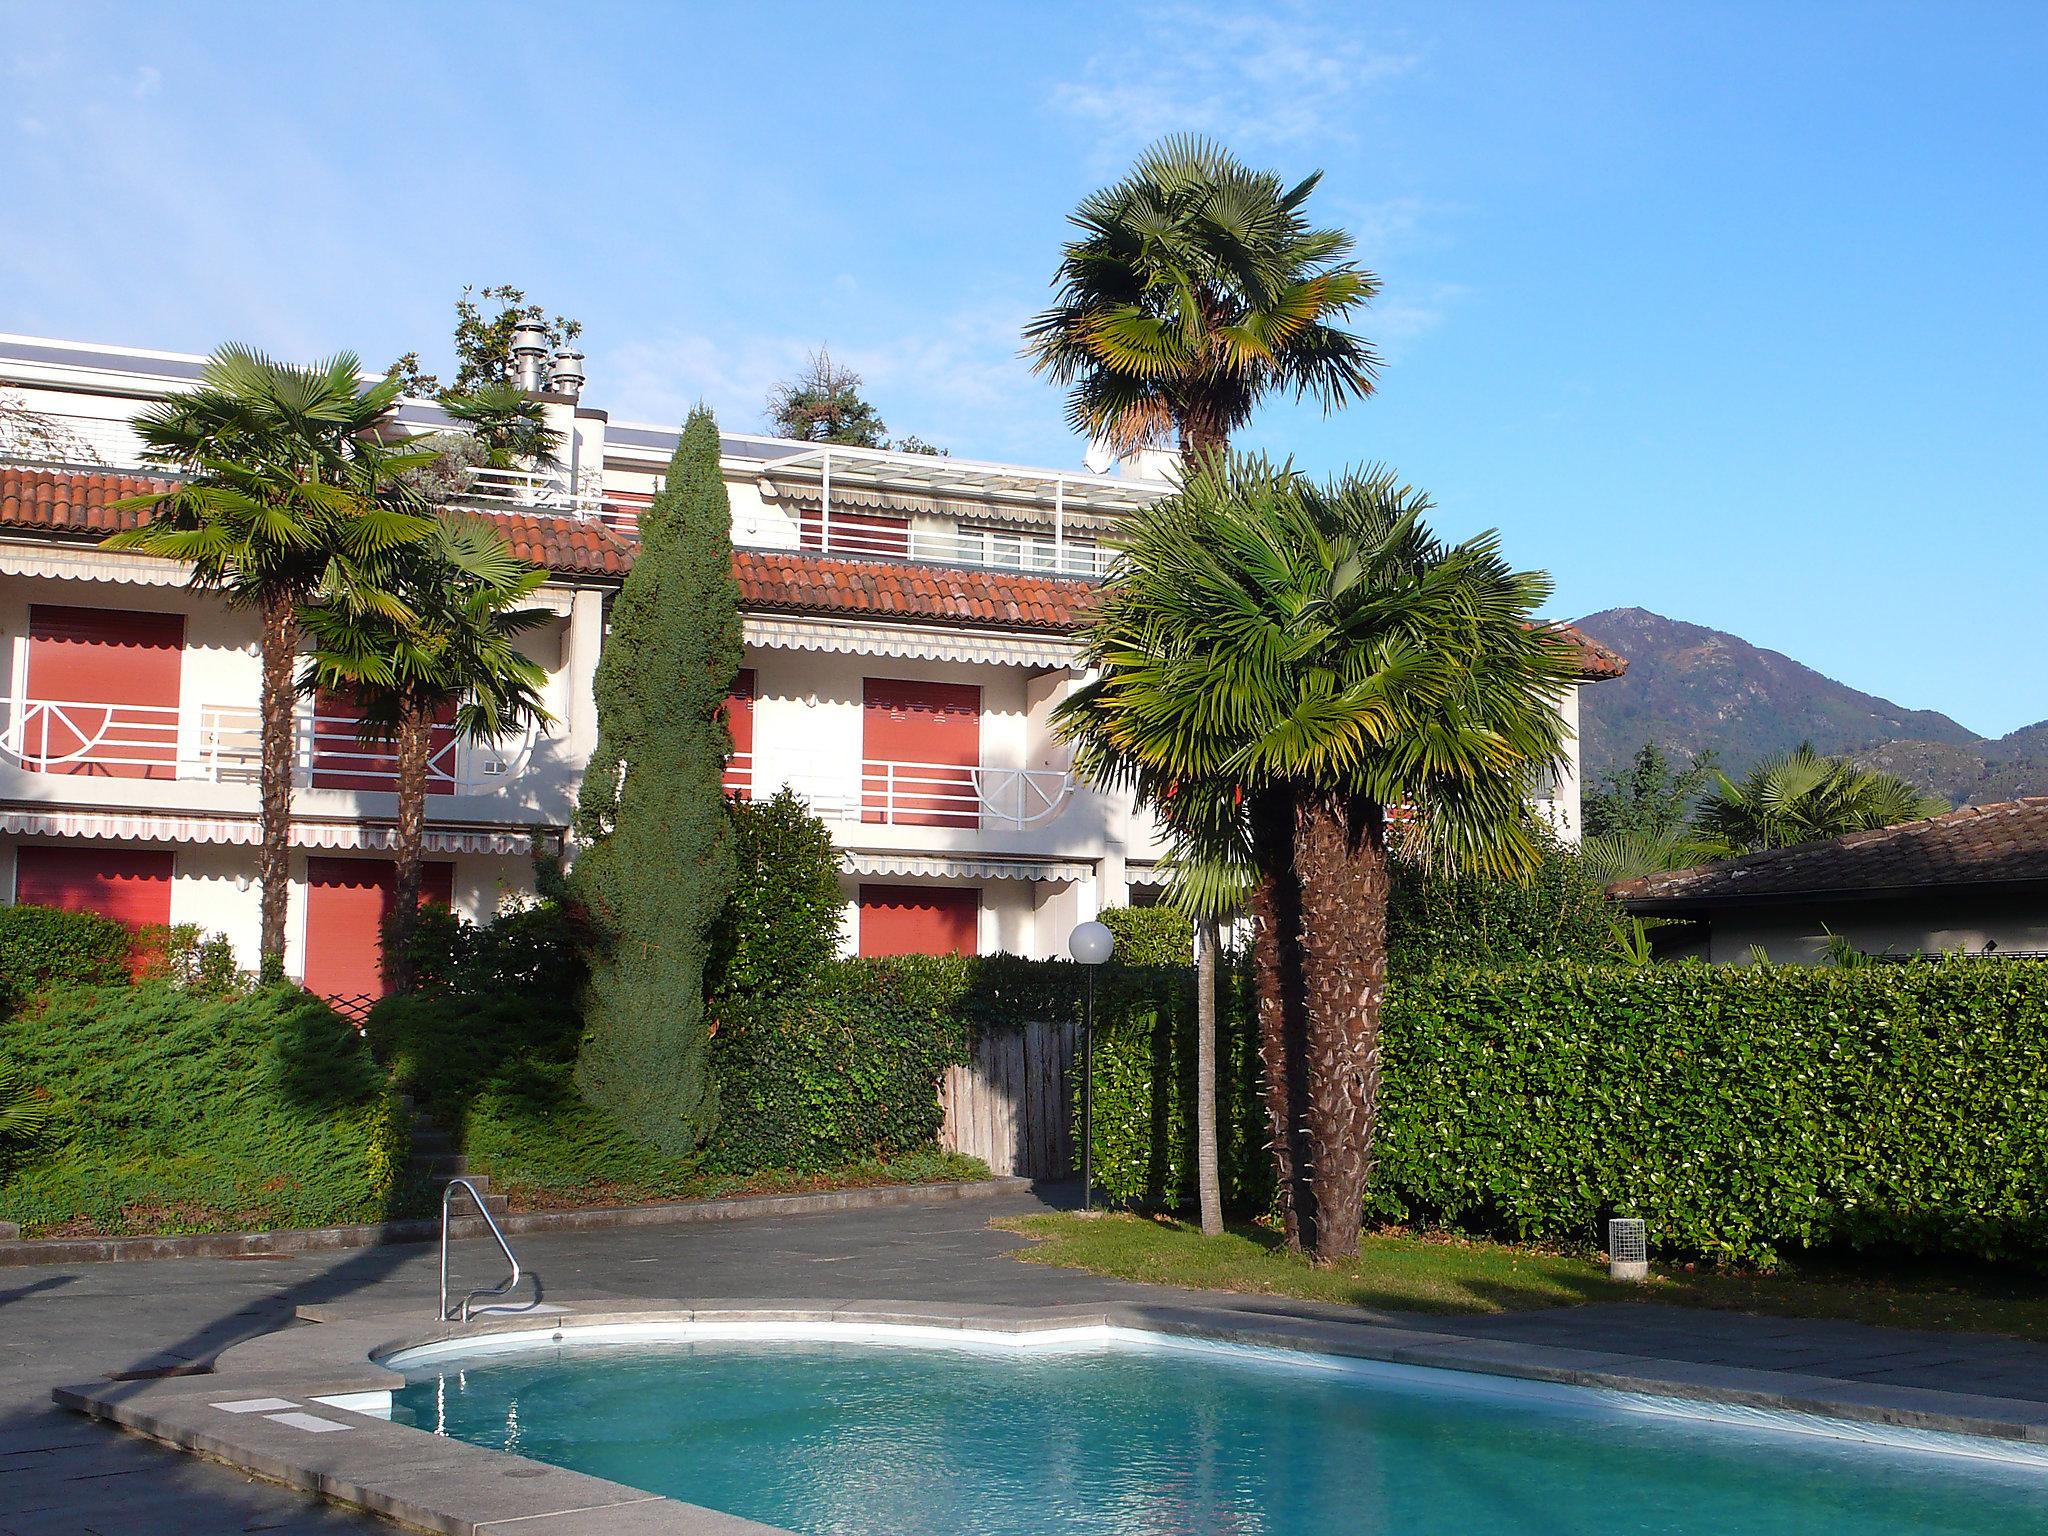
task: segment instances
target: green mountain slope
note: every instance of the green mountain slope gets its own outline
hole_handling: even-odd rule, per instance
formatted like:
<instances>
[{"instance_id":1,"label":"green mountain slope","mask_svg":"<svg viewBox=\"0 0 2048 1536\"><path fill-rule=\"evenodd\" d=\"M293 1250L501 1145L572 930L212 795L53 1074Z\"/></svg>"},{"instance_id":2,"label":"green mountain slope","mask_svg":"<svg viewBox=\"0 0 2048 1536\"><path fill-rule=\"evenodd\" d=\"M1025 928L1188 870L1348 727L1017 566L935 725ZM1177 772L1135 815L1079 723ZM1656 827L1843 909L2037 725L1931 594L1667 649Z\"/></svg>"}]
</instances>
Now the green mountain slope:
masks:
<instances>
[{"instance_id":1,"label":"green mountain slope","mask_svg":"<svg viewBox=\"0 0 2048 1536\"><path fill-rule=\"evenodd\" d=\"M1809 739L1823 752L1852 754L1955 803L1980 803L2048 792L2048 721L1992 741L1939 712L1909 709L1842 684L1780 653L1756 647L1736 636L1632 607L1598 612L1575 622L1578 629L1628 658L1626 677L1587 688L1581 695L1585 763L1590 777L1617 765L1647 739L1690 754L1712 748L1730 773Z\"/></svg>"}]
</instances>

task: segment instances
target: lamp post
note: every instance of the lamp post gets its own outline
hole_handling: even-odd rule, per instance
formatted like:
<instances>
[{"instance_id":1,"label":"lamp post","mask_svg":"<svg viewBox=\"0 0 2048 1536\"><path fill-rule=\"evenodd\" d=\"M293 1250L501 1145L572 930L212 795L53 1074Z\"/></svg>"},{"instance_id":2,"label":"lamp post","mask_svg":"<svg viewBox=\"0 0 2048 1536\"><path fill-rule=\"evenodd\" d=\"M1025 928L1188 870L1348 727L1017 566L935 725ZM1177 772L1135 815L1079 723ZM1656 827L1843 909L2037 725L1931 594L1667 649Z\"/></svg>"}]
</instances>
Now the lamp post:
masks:
<instances>
[{"instance_id":1,"label":"lamp post","mask_svg":"<svg viewBox=\"0 0 2048 1536\"><path fill-rule=\"evenodd\" d=\"M1093 1088L1092 1058L1093 1004L1096 970L1112 957L1114 936L1109 928L1096 920L1077 924L1070 935L1069 950L1074 960L1082 965L1086 979L1084 1013L1082 1105L1082 1169L1084 1185L1084 1214L1092 1214L1092 1110Z\"/></svg>"}]
</instances>

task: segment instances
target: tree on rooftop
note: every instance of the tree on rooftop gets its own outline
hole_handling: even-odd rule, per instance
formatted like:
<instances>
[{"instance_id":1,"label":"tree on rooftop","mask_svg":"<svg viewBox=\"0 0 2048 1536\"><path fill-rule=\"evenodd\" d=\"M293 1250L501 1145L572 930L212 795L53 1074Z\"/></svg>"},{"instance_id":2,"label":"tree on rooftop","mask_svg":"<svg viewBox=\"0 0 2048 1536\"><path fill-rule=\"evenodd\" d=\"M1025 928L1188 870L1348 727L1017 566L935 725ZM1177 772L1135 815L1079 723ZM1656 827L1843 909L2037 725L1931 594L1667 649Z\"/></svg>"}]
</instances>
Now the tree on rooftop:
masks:
<instances>
[{"instance_id":1,"label":"tree on rooftop","mask_svg":"<svg viewBox=\"0 0 2048 1536\"><path fill-rule=\"evenodd\" d=\"M541 305L529 302L524 291L511 285L488 286L478 290L466 285L456 303L456 322L452 336L458 369L448 393L467 396L491 385L514 383L516 372L511 353L512 334L521 321L532 320L543 325L550 348L562 348L582 334L581 322L558 314L551 317ZM438 398L443 392L438 376L426 370L417 350L401 356L391 367L390 374L399 380L402 394L409 398Z\"/></svg>"},{"instance_id":2,"label":"tree on rooftop","mask_svg":"<svg viewBox=\"0 0 2048 1536\"><path fill-rule=\"evenodd\" d=\"M378 579L402 597L407 615L363 614L337 604L314 604L301 613L311 648L301 676L301 691L338 693L359 707L364 736L394 743L397 790L394 913L385 951L393 991L411 991L412 936L418 925L426 811L435 723L452 713L455 740L476 743L496 740L549 719L540 697L547 669L518 650L518 636L546 621L546 611L520 607L546 582L547 574L516 558L495 528L481 519L451 515L438 519L431 538L397 549Z\"/></svg>"},{"instance_id":3,"label":"tree on rooftop","mask_svg":"<svg viewBox=\"0 0 2048 1536\"><path fill-rule=\"evenodd\" d=\"M131 498L119 505L150 514L139 527L110 536L106 544L191 564L193 585L257 610L260 648L260 956L265 980L282 977L286 925L295 663L302 607L316 601L395 622L411 618L403 600L378 580L384 562L434 529L400 478L422 459L389 439L400 385L392 378L364 388L357 356L348 353L309 367L282 365L251 349L230 345L206 361L198 388L153 404L133 420L148 462L182 478L172 492Z\"/></svg>"},{"instance_id":4,"label":"tree on rooftop","mask_svg":"<svg viewBox=\"0 0 2048 1536\"><path fill-rule=\"evenodd\" d=\"M794 378L774 384L767 401L767 426L774 435L802 441L872 448L886 447L887 429L875 407L861 395L863 380L858 373L835 363L825 347L811 355L804 369Z\"/></svg>"},{"instance_id":5,"label":"tree on rooftop","mask_svg":"<svg viewBox=\"0 0 2048 1536\"><path fill-rule=\"evenodd\" d=\"M1322 488L1258 459L1209 457L1190 473L1181 493L1134 512L1084 647L1099 676L1062 705L1057 717L1084 773L1132 785L1229 878L1252 878L1258 1020L1267 1109L1288 1243L1328 1262L1356 1254L1379 1095L1379 1017L1386 981L1390 811L1408 807L1403 849L1445 868L1511 876L1537 861L1543 836L1525 797L1532 778L1560 763L1564 730L1555 702L1577 676L1575 648L1532 616L1550 591L1546 576L1509 568L1492 533L1448 546L1423 526L1428 499L1381 469L1354 474Z\"/></svg>"},{"instance_id":6,"label":"tree on rooftop","mask_svg":"<svg viewBox=\"0 0 2048 1536\"><path fill-rule=\"evenodd\" d=\"M705 976L711 936L734 882L735 858L722 778L733 745L724 712L741 660L739 593L732 572L731 511L719 468L719 434L710 412L699 407L684 427L664 488L640 519L638 554L619 594L596 674L599 739L582 783L576 820L580 851L571 878L600 940L592 960L576 1079L588 1098L612 1111L630 1132L671 1152L689 1152L707 1137L717 1121L704 1016Z\"/></svg>"},{"instance_id":7,"label":"tree on rooftop","mask_svg":"<svg viewBox=\"0 0 2048 1536\"><path fill-rule=\"evenodd\" d=\"M1105 438L1120 450L1175 443L1191 467L1222 448L1263 398L1288 391L1331 408L1371 393L1378 361L1368 342L1337 324L1375 295L1379 280L1348 260L1352 239L1341 229L1314 227L1303 211L1320 171L1289 187L1275 173L1252 170L1222 147L1201 137L1177 135L1148 148L1123 180L1084 199L1069 220L1082 232L1064 247L1056 304L1026 325L1024 350L1036 370L1071 388L1069 419L1077 431Z\"/></svg>"}]
</instances>

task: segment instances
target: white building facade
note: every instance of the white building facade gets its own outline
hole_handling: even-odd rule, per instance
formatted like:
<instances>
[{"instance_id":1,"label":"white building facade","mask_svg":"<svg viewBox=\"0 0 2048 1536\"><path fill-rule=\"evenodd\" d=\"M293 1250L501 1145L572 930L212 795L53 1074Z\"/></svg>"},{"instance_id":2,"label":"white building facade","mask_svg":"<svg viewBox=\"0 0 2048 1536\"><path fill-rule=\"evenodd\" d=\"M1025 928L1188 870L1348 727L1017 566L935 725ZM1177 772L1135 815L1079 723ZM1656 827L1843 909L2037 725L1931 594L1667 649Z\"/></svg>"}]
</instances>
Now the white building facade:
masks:
<instances>
[{"instance_id":1,"label":"white building facade","mask_svg":"<svg viewBox=\"0 0 2048 1536\"><path fill-rule=\"evenodd\" d=\"M745 627L745 666L733 702L732 792L762 799L787 783L827 820L843 853L847 952L1062 953L1068 931L1102 907L1156 896L1161 849L1144 816L1076 781L1049 717L1080 679L1075 631L1120 516L1171 491L1167 481L725 435L722 445ZM152 488L128 420L151 401L194 384L199 357L0 335L0 686L0 898L97 908L134 923L194 924L230 935L245 965L256 961L256 629L254 615L190 588L176 564L99 548L106 534L134 519L110 504ZM561 467L542 473L478 472L459 503L495 519L516 552L551 572L538 600L551 617L524 642L547 669L548 728L490 745L439 743L430 787L427 890L477 920L532 891L532 848L561 840L597 733L592 682L610 603L633 559L635 518L659 484L677 440L673 429L613 422L583 399L581 358L562 353L535 392L565 440ZM390 899L394 789L389 755L361 743L345 705L312 699L299 706L287 971L347 1005L378 994L377 928ZM1567 840L1578 836L1576 736L1569 771L1544 788L1540 807ZM401 424L423 432L446 424L435 406L408 402ZM1587 644L1586 680L1619 674L1620 661ZM1575 689L1559 705L1576 731Z\"/></svg>"}]
</instances>

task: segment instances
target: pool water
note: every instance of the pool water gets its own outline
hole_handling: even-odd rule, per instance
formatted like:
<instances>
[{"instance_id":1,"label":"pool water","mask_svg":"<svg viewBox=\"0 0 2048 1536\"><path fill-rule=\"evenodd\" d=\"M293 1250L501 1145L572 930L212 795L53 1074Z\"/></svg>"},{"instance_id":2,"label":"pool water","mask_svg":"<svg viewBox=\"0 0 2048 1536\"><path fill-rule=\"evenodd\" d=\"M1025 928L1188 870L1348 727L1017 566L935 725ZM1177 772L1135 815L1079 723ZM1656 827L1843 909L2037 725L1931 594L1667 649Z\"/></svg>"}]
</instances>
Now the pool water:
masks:
<instances>
[{"instance_id":1,"label":"pool water","mask_svg":"<svg viewBox=\"0 0 2048 1536\"><path fill-rule=\"evenodd\" d=\"M393 1403L395 1420L815 1536L1163 1536L1180 1533L1298 1536L1327 1532L1475 1536L1655 1533L1659 1536L1873 1536L1877 1533L2038 1533L2048 1529L2048 1466L1930 1453L1664 1414L1612 1394L1368 1363L1282 1364L1251 1352L1163 1350L1097 1342L1055 1352L844 1343L723 1341L537 1347L415 1367Z\"/></svg>"}]
</instances>

